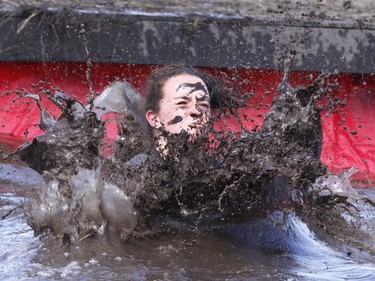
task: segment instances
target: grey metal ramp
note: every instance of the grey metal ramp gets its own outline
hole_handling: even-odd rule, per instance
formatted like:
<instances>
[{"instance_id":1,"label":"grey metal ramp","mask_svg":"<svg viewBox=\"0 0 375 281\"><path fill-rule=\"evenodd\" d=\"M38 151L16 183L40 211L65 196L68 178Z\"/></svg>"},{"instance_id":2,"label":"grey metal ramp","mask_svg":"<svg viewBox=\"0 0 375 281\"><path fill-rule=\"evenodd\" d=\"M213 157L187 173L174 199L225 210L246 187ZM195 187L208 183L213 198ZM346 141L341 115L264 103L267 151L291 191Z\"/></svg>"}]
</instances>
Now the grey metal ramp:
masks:
<instances>
[{"instance_id":1,"label":"grey metal ramp","mask_svg":"<svg viewBox=\"0 0 375 281\"><path fill-rule=\"evenodd\" d=\"M145 64L160 64L186 62L193 65L219 67L239 67L269 69L282 69L285 55L289 50L296 53L291 69L315 71L327 70L331 71L336 69L340 72L373 73L375 68L375 42L374 3L368 0L358 1L303 1L267 1L259 2L254 0L228 1L185 1L183 5L178 0L144 1L65 1L59 4L59 1L28 1L27 5L19 4L9 1L1 1L0 10L0 61L88 61Z\"/></svg>"}]
</instances>

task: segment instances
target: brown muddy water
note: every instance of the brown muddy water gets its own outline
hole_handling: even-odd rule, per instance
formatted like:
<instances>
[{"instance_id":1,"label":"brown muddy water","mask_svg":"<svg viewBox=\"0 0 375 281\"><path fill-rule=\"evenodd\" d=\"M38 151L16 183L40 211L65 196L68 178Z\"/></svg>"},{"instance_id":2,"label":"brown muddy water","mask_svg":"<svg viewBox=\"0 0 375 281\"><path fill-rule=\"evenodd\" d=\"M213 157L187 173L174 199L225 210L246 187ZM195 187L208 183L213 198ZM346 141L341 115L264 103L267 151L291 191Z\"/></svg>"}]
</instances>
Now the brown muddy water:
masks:
<instances>
[{"instance_id":1,"label":"brown muddy water","mask_svg":"<svg viewBox=\"0 0 375 281\"><path fill-rule=\"evenodd\" d=\"M0 167L1 181L0 207L1 221L0 233L2 238L0 246L0 280L375 280L375 264L373 256L337 242L333 243L328 237L317 237L303 220L293 213L285 215L281 211L277 211L265 218L241 224L231 224L206 231L188 232L172 235L165 235L154 239L138 240L122 243L110 237L84 239L72 246L64 246L57 240L51 237L35 237L33 231L27 223L20 205L30 196L29 190L42 179L30 169L14 164L2 163Z\"/></svg>"}]
</instances>

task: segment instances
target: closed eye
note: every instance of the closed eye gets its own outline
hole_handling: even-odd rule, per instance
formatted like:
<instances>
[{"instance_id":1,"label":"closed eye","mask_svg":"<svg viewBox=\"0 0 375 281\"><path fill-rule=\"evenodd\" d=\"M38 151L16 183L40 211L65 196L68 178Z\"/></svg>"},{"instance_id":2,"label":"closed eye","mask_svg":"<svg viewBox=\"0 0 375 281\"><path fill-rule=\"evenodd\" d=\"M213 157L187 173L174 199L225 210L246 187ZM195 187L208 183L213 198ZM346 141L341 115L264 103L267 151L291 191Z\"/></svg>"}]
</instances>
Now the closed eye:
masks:
<instances>
[{"instance_id":1,"label":"closed eye","mask_svg":"<svg viewBox=\"0 0 375 281\"><path fill-rule=\"evenodd\" d=\"M202 107L209 108L210 107L209 103L205 103L207 102L203 103L200 103L199 106Z\"/></svg>"}]
</instances>

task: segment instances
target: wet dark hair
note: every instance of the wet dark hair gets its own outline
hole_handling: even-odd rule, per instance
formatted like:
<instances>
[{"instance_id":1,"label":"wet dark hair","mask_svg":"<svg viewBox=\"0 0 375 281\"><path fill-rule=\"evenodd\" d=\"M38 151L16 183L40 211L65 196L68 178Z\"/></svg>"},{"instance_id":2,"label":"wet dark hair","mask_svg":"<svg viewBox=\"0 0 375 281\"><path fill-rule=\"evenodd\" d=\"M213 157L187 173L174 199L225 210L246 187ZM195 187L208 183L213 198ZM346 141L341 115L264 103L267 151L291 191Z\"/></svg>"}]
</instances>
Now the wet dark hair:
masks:
<instances>
[{"instance_id":1,"label":"wet dark hair","mask_svg":"<svg viewBox=\"0 0 375 281\"><path fill-rule=\"evenodd\" d=\"M201 71L188 65L170 65L155 69L152 72L149 81L148 89L146 97L145 106L145 111L151 110L155 112L159 112L159 103L163 96L162 89L165 83L169 78L184 74L189 74L198 77L203 80L207 87L210 97L210 106L212 109L215 108L225 107L225 100L227 100L229 95L229 89L225 87L223 83L217 78L207 72Z\"/></svg>"}]
</instances>

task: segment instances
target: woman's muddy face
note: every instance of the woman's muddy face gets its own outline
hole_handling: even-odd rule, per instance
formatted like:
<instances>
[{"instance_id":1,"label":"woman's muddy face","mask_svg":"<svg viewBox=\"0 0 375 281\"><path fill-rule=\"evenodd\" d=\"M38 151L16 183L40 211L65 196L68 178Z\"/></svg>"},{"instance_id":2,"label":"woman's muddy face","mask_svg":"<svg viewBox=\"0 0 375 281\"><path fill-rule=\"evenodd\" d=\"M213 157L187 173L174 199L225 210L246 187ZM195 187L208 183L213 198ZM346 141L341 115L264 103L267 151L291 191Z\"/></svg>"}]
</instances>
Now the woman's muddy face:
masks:
<instances>
[{"instance_id":1,"label":"woman's muddy face","mask_svg":"<svg viewBox=\"0 0 375 281\"><path fill-rule=\"evenodd\" d=\"M175 134L181 133L184 129L189 134L195 136L201 134L211 115L210 100L206 84L198 77L187 74L182 74L168 79L162 88L163 96L159 103L159 112L156 113L158 122L156 126L163 127L168 132Z\"/></svg>"}]
</instances>

